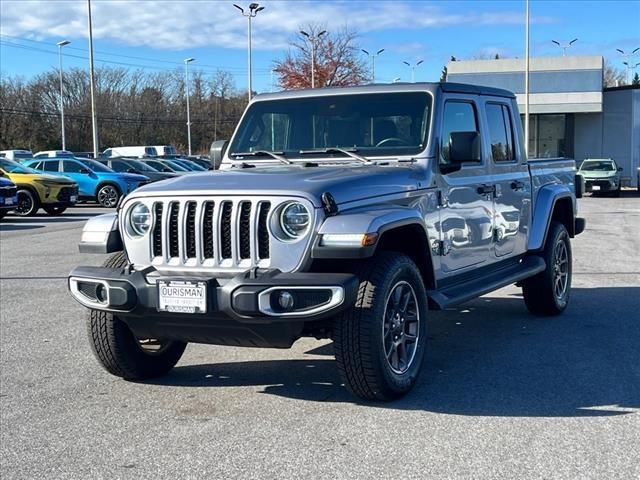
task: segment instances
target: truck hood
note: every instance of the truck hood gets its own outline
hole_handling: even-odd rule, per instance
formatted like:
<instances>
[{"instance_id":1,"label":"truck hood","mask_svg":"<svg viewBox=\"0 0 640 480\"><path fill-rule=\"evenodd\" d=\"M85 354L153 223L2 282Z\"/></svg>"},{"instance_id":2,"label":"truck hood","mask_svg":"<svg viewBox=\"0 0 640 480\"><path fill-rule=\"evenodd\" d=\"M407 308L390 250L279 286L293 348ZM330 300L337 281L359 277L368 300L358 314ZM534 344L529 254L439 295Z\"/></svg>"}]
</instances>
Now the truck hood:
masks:
<instances>
[{"instance_id":1,"label":"truck hood","mask_svg":"<svg viewBox=\"0 0 640 480\"><path fill-rule=\"evenodd\" d=\"M604 178L615 177L620 173L616 171L593 170L589 171L578 171L579 174L586 178Z\"/></svg>"},{"instance_id":2,"label":"truck hood","mask_svg":"<svg viewBox=\"0 0 640 480\"><path fill-rule=\"evenodd\" d=\"M295 165L289 166L263 167L207 172L178 177L158 183L150 184L138 189L134 195L157 196L186 195L190 194L231 195L244 194L302 196L312 201L317 207L321 206L321 195L325 192L330 192L338 204L385 195L413 191L427 186L424 169L416 164L408 165L389 164L385 166L348 164L343 166L329 166L307 167Z\"/></svg>"}]
</instances>

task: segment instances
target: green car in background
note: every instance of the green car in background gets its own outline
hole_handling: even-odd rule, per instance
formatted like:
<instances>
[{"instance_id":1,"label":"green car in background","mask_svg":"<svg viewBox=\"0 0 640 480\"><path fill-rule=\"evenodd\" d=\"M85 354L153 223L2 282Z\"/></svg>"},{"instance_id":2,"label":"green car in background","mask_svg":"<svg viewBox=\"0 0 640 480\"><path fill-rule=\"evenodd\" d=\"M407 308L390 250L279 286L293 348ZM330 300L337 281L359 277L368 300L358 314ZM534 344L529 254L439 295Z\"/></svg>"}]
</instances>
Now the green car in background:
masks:
<instances>
[{"instance_id":1,"label":"green car in background","mask_svg":"<svg viewBox=\"0 0 640 480\"><path fill-rule=\"evenodd\" d=\"M622 168L617 166L616 162L612 159L585 159L580 167L578 174L584 178L585 182L585 192L609 194L615 196L619 196L621 189L621 174Z\"/></svg>"}]
</instances>

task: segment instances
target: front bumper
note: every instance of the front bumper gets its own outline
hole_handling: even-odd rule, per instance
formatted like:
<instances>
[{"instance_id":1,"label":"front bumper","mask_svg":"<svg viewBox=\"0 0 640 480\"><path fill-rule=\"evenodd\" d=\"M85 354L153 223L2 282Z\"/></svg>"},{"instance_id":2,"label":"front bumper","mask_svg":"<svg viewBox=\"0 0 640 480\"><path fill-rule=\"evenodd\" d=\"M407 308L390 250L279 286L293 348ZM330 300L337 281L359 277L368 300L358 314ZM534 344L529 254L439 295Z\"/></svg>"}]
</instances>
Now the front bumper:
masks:
<instances>
[{"instance_id":1,"label":"front bumper","mask_svg":"<svg viewBox=\"0 0 640 480\"><path fill-rule=\"evenodd\" d=\"M620 185L619 181L612 179L585 179L585 192L602 191L614 191L619 189Z\"/></svg>"},{"instance_id":2,"label":"front bumper","mask_svg":"<svg viewBox=\"0 0 640 480\"><path fill-rule=\"evenodd\" d=\"M357 293L358 281L354 275L325 273L283 273L277 270L252 270L231 278L217 278L211 275L161 276L152 266L140 272L98 267L77 267L69 274L69 287L74 299L88 308L112 313L125 322L137 337L172 339L191 342L246 346L273 347L289 347L300 335L305 323L326 319L354 304ZM178 313L158 311L158 280L180 280L206 283L207 289L207 313ZM322 302L297 311L275 311L269 295L276 295L285 290L292 292L323 292ZM91 289L91 285L100 286L102 292L99 296Z\"/></svg>"}]
</instances>

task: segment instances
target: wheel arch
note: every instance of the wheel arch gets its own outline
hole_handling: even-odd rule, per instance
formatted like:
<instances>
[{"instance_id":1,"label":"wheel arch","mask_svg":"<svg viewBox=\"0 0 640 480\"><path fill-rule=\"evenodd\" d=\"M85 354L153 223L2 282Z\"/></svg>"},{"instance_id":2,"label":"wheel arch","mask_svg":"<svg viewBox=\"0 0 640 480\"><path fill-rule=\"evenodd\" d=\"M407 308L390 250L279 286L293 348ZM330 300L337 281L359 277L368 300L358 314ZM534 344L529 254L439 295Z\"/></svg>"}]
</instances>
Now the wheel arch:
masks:
<instances>
[{"instance_id":1,"label":"wheel arch","mask_svg":"<svg viewBox=\"0 0 640 480\"><path fill-rule=\"evenodd\" d=\"M563 224L567 230L572 239L575 235L575 201L574 196L567 186L563 185L548 185L541 188L537 196L534 208L531 228L531 232L529 237L528 250L533 251L539 251L544 247L552 221L557 221Z\"/></svg>"},{"instance_id":2,"label":"wheel arch","mask_svg":"<svg viewBox=\"0 0 640 480\"><path fill-rule=\"evenodd\" d=\"M20 190L26 190L33 194L35 197L35 199L38 204L42 204L42 200L40 194L35 186L27 184L19 184L21 185L17 185L17 191L16 193L20 192Z\"/></svg>"}]
</instances>

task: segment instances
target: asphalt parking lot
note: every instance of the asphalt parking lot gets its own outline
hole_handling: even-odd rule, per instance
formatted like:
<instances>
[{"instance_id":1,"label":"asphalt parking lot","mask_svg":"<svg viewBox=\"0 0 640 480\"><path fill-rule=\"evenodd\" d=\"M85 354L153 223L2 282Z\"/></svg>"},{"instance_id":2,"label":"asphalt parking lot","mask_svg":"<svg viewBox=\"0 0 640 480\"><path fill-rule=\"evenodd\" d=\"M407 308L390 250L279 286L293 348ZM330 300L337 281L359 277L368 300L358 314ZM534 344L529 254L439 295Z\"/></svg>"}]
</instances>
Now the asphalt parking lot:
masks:
<instances>
[{"instance_id":1,"label":"asphalt parking lot","mask_svg":"<svg viewBox=\"0 0 640 480\"><path fill-rule=\"evenodd\" d=\"M447 312L431 312L427 362L418 385L405 399L389 404L362 403L341 387L328 342L302 340L290 350L239 349L191 344L176 368L167 377L144 383L129 383L106 374L93 358L85 335L84 310L66 292L66 275L75 264L99 265L106 257L79 254L76 246L84 220L104 210L88 207L75 208L63 217L7 218L0 225L0 341L1 469L3 478L296 478L640 478L640 196L629 190L620 198L584 198L579 201L581 215L587 217L587 231L574 240L574 272L571 305L562 317L547 319L528 315L517 288L508 287Z\"/></svg>"}]
</instances>

